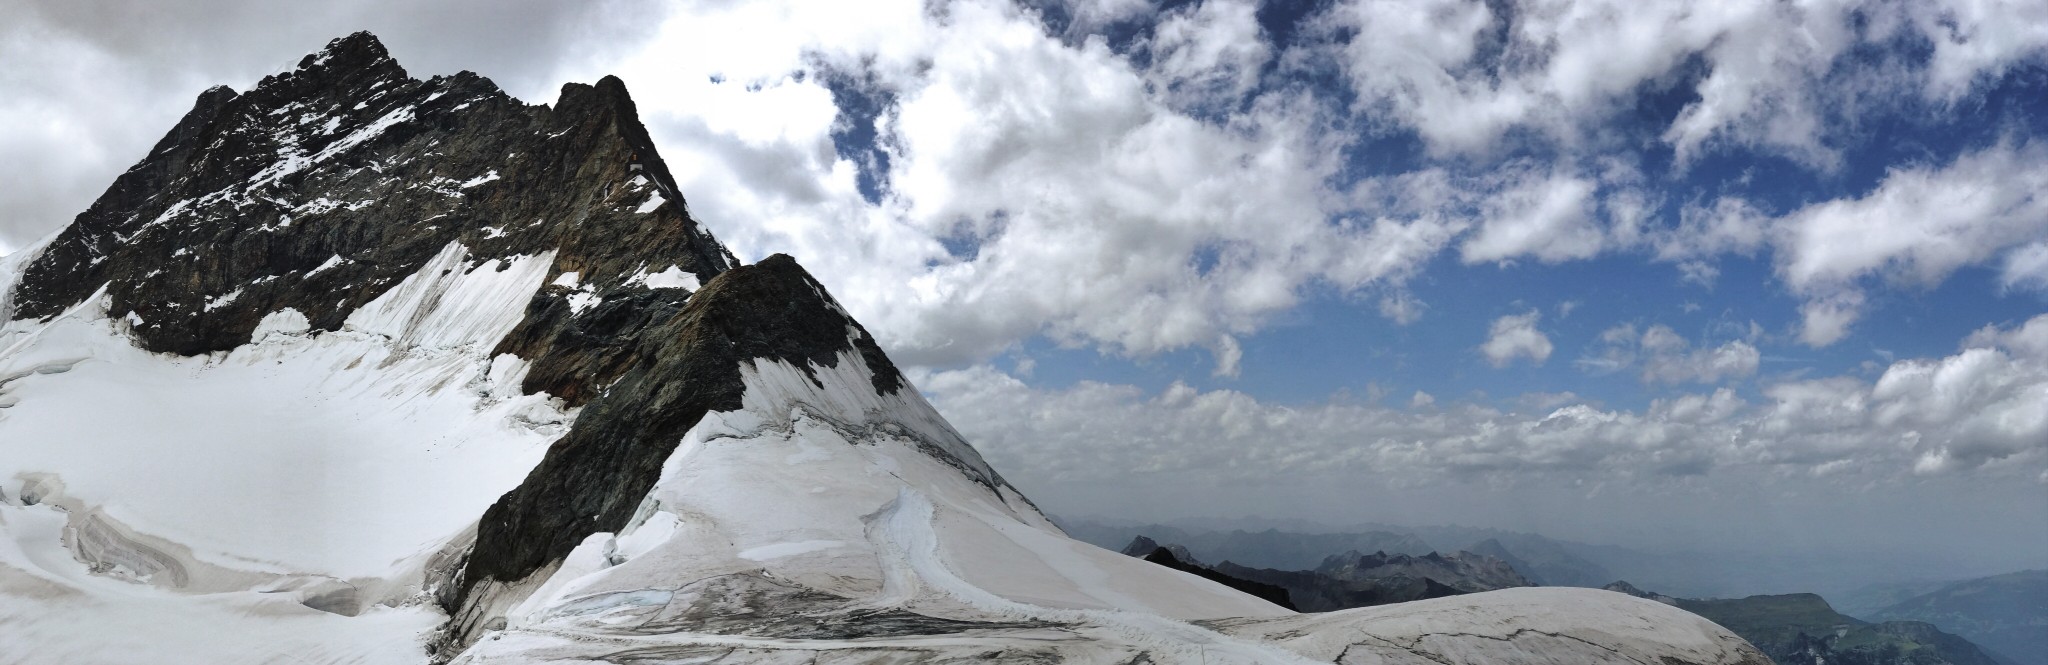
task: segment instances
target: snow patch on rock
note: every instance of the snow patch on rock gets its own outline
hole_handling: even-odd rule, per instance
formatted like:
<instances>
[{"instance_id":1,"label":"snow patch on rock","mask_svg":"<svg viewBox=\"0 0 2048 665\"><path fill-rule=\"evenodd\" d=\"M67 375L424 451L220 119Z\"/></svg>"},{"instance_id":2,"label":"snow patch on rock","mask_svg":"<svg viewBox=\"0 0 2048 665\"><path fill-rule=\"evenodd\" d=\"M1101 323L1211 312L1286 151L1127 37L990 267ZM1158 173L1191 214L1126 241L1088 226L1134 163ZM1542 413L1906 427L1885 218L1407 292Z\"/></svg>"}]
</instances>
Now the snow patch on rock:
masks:
<instances>
[{"instance_id":1,"label":"snow patch on rock","mask_svg":"<svg viewBox=\"0 0 2048 665\"><path fill-rule=\"evenodd\" d=\"M457 347L493 348L525 315L525 305L540 286L554 260L552 250L537 256L518 256L507 259L491 259L472 266L468 261L468 249L457 242L451 242L415 273L390 290L351 313L345 321L344 330L382 335L396 341L402 347L452 348Z\"/></svg>"},{"instance_id":2,"label":"snow patch on rock","mask_svg":"<svg viewBox=\"0 0 2048 665\"><path fill-rule=\"evenodd\" d=\"M701 288L698 276L675 265L671 265L661 272L649 273L644 271L637 273L626 281L627 286L640 286L651 289L670 288L679 288L695 292Z\"/></svg>"}]
</instances>

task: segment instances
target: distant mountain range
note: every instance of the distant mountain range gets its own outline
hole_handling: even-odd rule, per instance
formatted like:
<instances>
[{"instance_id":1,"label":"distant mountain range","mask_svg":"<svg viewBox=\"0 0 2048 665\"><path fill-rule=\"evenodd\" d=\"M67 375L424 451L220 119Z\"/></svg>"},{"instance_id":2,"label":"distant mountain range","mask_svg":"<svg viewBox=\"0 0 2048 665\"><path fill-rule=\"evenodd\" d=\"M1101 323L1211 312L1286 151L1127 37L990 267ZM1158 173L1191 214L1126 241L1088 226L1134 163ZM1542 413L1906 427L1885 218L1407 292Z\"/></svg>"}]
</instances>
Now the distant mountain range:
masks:
<instances>
[{"instance_id":1,"label":"distant mountain range","mask_svg":"<svg viewBox=\"0 0 2048 665\"><path fill-rule=\"evenodd\" d=\"M1213 569L1192 558L1185 548L1177 545L1162 546L1148 538L1139 537L1123 550L1123 554L1139 558L1145 561L1192 574L1244 592L1290 610L1300 609L1291 602L1288 590L1281 587L1236 577Z\"/></svg>"},{"instance_id":2,"label":"distant mountain range","mask_svg":"<svg viewBox=\"0 0 2048 665\"><path fill-rule=\"evenodd\" d=\"M1682 597L1723 598L1802 592L1822 593L1846 614L1862 617L1955 580L2023 568L2040 568L2048 559L2018 555L1991 557L2007 563L1952 561L1933 561L1910 553L1796 546L1761 552L1730 549L1654 549L1579 542L1530 533L1464 526L1417 526L1370 522L1336 525L1296 519L1231 518L1185 519L1159 523L1066 517L1054 521L1076 539L1114 550L1141 534L1185 545L1202 559L1286 570L1304 570L1319 565L1324 556L1353 549L1415 555L1436 552L1470 551L1506 560L1535 585L1597 588L1620 578ZM1894 580L1918 580L1904 584L1890 584Z\"/></svg>"},{"instance_id":3,"label":"distant mountain range","mask_svg":"<svg viewBox=\"0 0 2048 665\"><path fill-rule=\"evenodd\" d=\"M1760 595L1737 599L1686 599L1645 591L1623 581L1607 585L1607 589L1670 604L1706 618L1738 634L1769 655L1779 665L2013 665L2011 660L1999 658L1960 636L1944 632L1932 624L1920 621L1867 622L1839 613L1820 596L1813 594Z\"/></svg>"},{"instance_id":4,"label":"distant mountain range","mask_svg":"<svg viewBox=\"0 0 2048 665\"><path fill-rule=\"evenodd\" d=\"M1293 604L1306 611L1369 606L1465 593L1476 588L1503 588L1517 584L1459 584L1465 576L1443 569L1404 577L1391 571L1411 570L1440 550L1459 554L1433 556L1440 561L1495 562L1530 585L1599 587L1666 602L1719 622L1772 654L1781 663L1871 663L2048 665L2048 570L2034 570L1960 581L1906 581L1854 587L1850 580L1884 574L1885 566L1843 562L1831 568L1819 554L1736 555L1699 552L1653 553L1623 547L1570 542L1533 534L1454 526L1403 526L1369 523L1341 529L1297 520L1266 522L1241 519L1148 524L1060 520L1060 526L1077 539L1115 550L1142 534L1170 544L1178 557L1215 574L1286 589ZM1381 559L1363 568L1379 571L1365 582L1334 573L1343 557ZM1741 589L1817 589L1842 600L1834 604L1813 593L1750 595ZM1644 585L1676 595L1644 591L1626 582L1601 582L1625 578L1651 581ZM1695 599L1742 595L1734 600Z\"/></svg>"},{"instance_id":5,"label":"distant mountain range","mask_svg":"<svg viewBox=\"0 0 2048 665\"><path fill-rule=\"evenodd\" d=\"M1164 544L1140 534L1121 550L1125 554L1204 577L1293 609L1310 612L1332 611L1452 596L1533 585L1507 562L1491 556L1462 551L1447 555L1431 552L1418 556L1378 551L1368 554L1353 550L1326 557L1311 570L1287 570L1246 566L1228 560L1212 565L1204 564L1188 547L1175 543Z\"/></svg>"},{"instance_id":6,"label":"distant mountain range","mask_svg":"<svg viewBox=\"0 0 2048 665\"><path fill-rule=\"evenodd\" d=\"M2048 665L2048 570L2030 570L1946 584L1927 593L1912 597L1874 613L1873 619L1923 621L1965 637L1995 654L2024 665Z\"/></svg>"},{"instance_id":7,"label":"distant mountain range","mask_svg":"<svg viewBox=\"0 0 2048 665\"><path fill-rule=\"evenodd\" d=\"M1074 538L1116 551L1140 537L1182 546L1202 561L1218 562L1229 561L1246 566L1287 570L1303 570L1316 567L1331 554L1354 550L1367 552L1380 551L1402 554L1421 555L1436 550L1430 544L1411 534L1380 531L1353 533L1304 533L1268 529L1261 531L1203 531L1156 524L1136 526L1113 526L1090 522L1061 523L1061 527Z\"/></svg>"},{"instance_id":8,"label":"distant mountain range","mask_svg":"<svg viewBox=\"0 0 2048 665\"><path fill-rule=\"evenodd\" d=\"M1868 585L1845 591L1825 594L1830 600L1831 605L1844 614L1871 621L1881 612L1912 598L1934 592L1957 582L1956 578L1936 580L1891 581Z\"/></svg>"},{"instance_id":9,"label":"distant mountain range","mask_svg":"<svg viewBox=\"0 0 2048 665\"><path fill-rule=\"evenodd\" d=\"M1148 537L1159 542L1180 545L1200 561L1229 562L1246 568L1297 571L1316 569L1337 552L1376 552L1420 556L1435 552L1467 552L1504 561L1523 578L1524 585L1597 587L1613 578L1603 566L1576 553L1580 549L1596 549L1600 547L1552 540L1541 536L1461 527L1392 527L1349 532L1319 532L1233 529L1225 531L1163 524L1109 524L1084 520L1059 520L1060 526L1072 537L1109 549L1120 549L1137 537ZM1298 523L1290 528L1307 528Z\"/></svg>"}]
</instances>

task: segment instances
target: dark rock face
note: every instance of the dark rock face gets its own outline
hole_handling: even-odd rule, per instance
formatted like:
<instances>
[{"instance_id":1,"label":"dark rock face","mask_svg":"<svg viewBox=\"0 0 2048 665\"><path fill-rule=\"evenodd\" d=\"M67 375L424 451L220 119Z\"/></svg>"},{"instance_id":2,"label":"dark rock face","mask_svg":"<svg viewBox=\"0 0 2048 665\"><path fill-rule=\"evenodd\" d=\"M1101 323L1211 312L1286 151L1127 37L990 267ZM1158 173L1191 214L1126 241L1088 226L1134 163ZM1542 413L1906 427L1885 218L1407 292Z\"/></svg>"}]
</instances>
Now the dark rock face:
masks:
<instances>
[{"instance_id":1,"label":"dark rock face","mask_svg":"<svg viewBox=\"0 0 2048 665\"><path fill-rule=\"evenodd\" d=\"M1184 546L1206 561L1233 561L1243 565L1288 570L1311 569L1332 553L1351 550L1374 551L1420 555L1435 550L1430 544L1412 534L1381 530L1351 533L1304 533L1267 529L1261 531L1231 530L1205 530L1156 524L1114 526L1082 522L1061 527L1076 538L1109 549L1118 548L1140 535Z\"/></svg>"},{"instance_id":2,"label":"dark rock face","mask_svg":"<svg viewBox=\"0 0 2048 665\"><path fill-rule=\"evenodd\" d=\"M1163 566L1202 577L1254 596L1290 610L1298 609L1292 602L1286 589L1275 585L1234 577L1203 565L1187 554L1187 549L1178 545L1161 545L1146 536L1138 536L1120 553Z\"/></svg>"},{"instance_id":3,"label":"dark rock face","mask_svg":"<svg viewBox=\"0 0 2048 665\"><path fill-rule=\"evenodd\" d=\"M725 270L677 308L657 302L619 313L639 329L636 344L606 351L602 374L619 378L585 406L569 433L555 442L524 482L490 507L482 517L466 566L438 590L439 601L454 619L444 644L456 651L467 645L490 618L490 593L478 593L488 583L519 582L561 560L591 533L618 531L626 525L660 476L661 467L689 431L709 412L741 409L744 390L741 365L761 359L783 361L809 372L812 367L837 367L844 354L856 354L872 373L872 389L885 396L906 388L902 376L863 327L845 314L824 288L789 256L776 254L758 263ZM937 442L925 442L920 448L994 492L1007 483L979 459L962 459ZM559 314L529 310L528 324ZM919 441L917 434L906 430L890 433Z\"/></svg>"},{"instance_id":4,"label":"dark rock face","mask_svg":"<svg viewBox=\"0 0 2048 665\"><path fill-rule=\"evenodd\" d=\"M1146 558L1155 550L1163 548L1173 555L1176 560L1182 563L1198 566L1206 565L1194 556L1188 548L1178 544L1171 544L1163 545L1144 535L1140 535L1133 538L1131 542L1120 551L1121 554L1137 558Z\"/></svg>"},{"instance_id":5,"label":"dark rock face","mask_svg":"<svg viewBox=\"0 0 2048 665\"><path fill-rule=\"evenodd\" d=\"M1144 557L1146 561L1196 575L1219 583L1262 599L1289 610L1298 610L1289 598L1287 590L1279 586L1238 578L1203 566L1180 562L1168 548L1158 548Z\"/></svg>"},{"instance_id":6,"label":"dark rock face","mask_svg":"<svg viewBox=\"0 0 2048 665\"><path fill-rule=\"evenodd\" d=\"M12 318L49 318L88 301L104 287L113 319L128 319L140 347L193 356L247 344L263 316L289 307L306 316L314 333L345 329L349 316L459 243L469 270L496 259L552 255L553 263L515 328L489 354L511 353L529 362L523 389L550 394L584 410L522 484L482 515L472 547L437 557L430 586L451 617L480 617L474 591L482 581L514 582L555 564L589 534L624 527L684 434L708 412L741 408L743 363L769 358L802 368L835 367L851 352L873 372L872 389L886 396L904 388L903 377L871 338L795 260L781 254L745 267L691 217L621 81L608 76L594 85L569 84L554 106L523 104L471 72L422 81L408 77L372 34L357 32L243 93L211 88L153 150L37 254L13 292ZM932 441L925 450L993 490L1005 483L982 462ZM861 630L918 630L935 620L909 616L879 619ZM473 640L472 625L458 625L450 641ZM670 277L653 287L643 277L659 273Z\"/></svg>"},{"instance_id":7,"label":"dark rock face","mask_svg":"<svg viewBox=\"0 0 2048 665\"><path fill-rule=\"evenodd\" d=\"M1626 581L1619 581L1600 587L1604 590L1612 591L1673 605L1677 605L1680 599L1662 594L1643 590Z\"/></svg>"},{"instance_id":8,"label":"dark rock face","mask_svg":"<svg viewBox=\"0 0 2048 665\"><path fill-rule=\"evenodd\" d=\"M565 555L589 533L621 529L658 477L662 463L705 413L740 409L743 392L740 364L758 358L783 359L799 367L838 365L838 353L848 347L847 330L859 324L837 313L820 286L790 257L778 254L755 265L734 268L715 278L680 308L650 307L636 314L648 320L638 346L617 352L629 361L605 395L590 402L569 433L556 442L525 482L491 507L480 521L477 544L459 589L464 590L487 578L507 582L519 580ZM901 388L901 377L863 329L855 346L874 373L876 390L887 395ZM460 600L448 598L452 614Z\"/></svg>"},{"instance_id":9,"label":"dark rock face","mask_svg":"<svg viewBox=\"0 0 2048 665\"><path fill-rule=\"evenodd\" d=\"M1389 604L1531 585L1503 561L1467 552L1444 555L1431 552L1420 557L1380 552L1365 554L1354 551L1325 558L1323 565L1309 571L1287 571L1265 568L1250 568L1227 561L1214 567L1219 573L1284 588L1300 611L1319 612Z\"/></svg>"},{"instance_id":10,"label":"dark rock face","mask_svg":"<svg viewBox=\"0 0 2048 665\"><path fill-rule=\"evenodd\" d=\"M579 270L594 293L680 303L687 293L627 287L631 275L676 266L707 282L736 261L690 218L618 79L566 86L556 107L526 105L507 96L488 80L467 72L423 81L409 78L372 35L357 32L240 95L222 86L204 92L184 119L39 254L15 290L15 317L44 319L83 302L105 285L114 319L134 316L136 337L146 349L194 356L244 344L263 315L288 307L306 315L315 331L340 330L348 314L413 273L452 241L463 244L473 262L556 251L554 274ZM504 345L545 369L529 375L529 390L546 390L577 404L587 400L586 388L612 379L584 345L558 338L633 337L632 317L571 322L567 316L526 322ZM553 286L531 308L543 310L566 295ZM646 214L638 210L653 195L667 200Z\"/></svg>"},{"instance_id":11,"label":"dark rock face","mask_svg":"<svg viewBox=\"0 0 2048 665\"><path fill-rule=\"evenodd\" d=\"M1315 571L1335 579L1360 582L1426 579L1465 593L1469 593L1532 585L1503 560L1463 551L1447 555L1432 552L1419 557L1381 552L1368 554L1353 551L1327 558Z\"/></svg>"},{"instance_id":12,"label":"dark rock face","mask_svg":"<svg viewBox=\"0 0 2048 665\"><path fill-rule=\"evenodd\" d=\"M1250 568L1226 561L1216 566L1217 572L1239 578L1284 588L1299 612L1324 612L1397 603L1460 594L1456 590L1427 580L1391 586L1373 583L1350 582L1334 579L1314 571L1286 571L1264 568Z\"/></svg>"}]
</instances>

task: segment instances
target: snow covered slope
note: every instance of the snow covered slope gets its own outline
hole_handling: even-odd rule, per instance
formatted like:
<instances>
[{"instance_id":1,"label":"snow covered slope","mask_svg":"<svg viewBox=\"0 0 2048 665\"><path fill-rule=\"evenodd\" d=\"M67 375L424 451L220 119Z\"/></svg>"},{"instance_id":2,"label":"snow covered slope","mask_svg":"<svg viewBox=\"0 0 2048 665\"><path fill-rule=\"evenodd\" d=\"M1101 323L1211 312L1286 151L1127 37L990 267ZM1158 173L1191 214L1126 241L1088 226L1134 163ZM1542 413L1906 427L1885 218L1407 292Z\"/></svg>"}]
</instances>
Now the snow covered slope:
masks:
<instances>
[{"instance_id":1,"label":"snow covered slope","mask_svg":"<svg viewBox=\"0 0 2048 665\"><path fill-rule=\"evenodd\" d=\"M1476 594L1277 619L1235 619L1208 623L1222 632L1245 639L1266 640L1321 662L1406 664L1475 663L1724 663L1732 665L1768 665L1771 661L1740 638L1705 619L1662 603L1623 594L1592 589L1523 587Z\"/></svg>"},{"instance_id":2,"label":"snow covered slope","mask_svg":"<svg viewBox=\"0 0 2048 665\"><path fill-rule=\"evenodd\" d=\"M0 529L0 662L269 662L277 653L326 654L346 662L399 662L420 657L419 638L443 620L421 597L418 582L435 553L472 526L477 514L521 479L572 419L557 399L520 392L524 361L486 353L508 331L548 265L547 257L464 265L451 245L452 263L438 264L366 306L360 327L311 335L304 317L288 308L265 318L250 343L228 352L192 357L147 353L128 334L134 322L108 318L103 294L47 322L13 321L0 360ZM439 335L405 335L407 321L429 324ZM435 299L407 298L423 291L443 295Z\"/></svg>"},{"instance_id":3,"label":"snow covered slope","mask_svg":"<svg viewBox=\"0 0 2048 665\"><path fill-rule=\"evenodd\" d=\"M974 660L1121 663L1677 663L1763 665L1768 662L1727 631L1685 611L1611 592L1577 589L1525 589L1323 615L1299 615L1203 579L1068 539L1008 486L982 484L930 448L959 439L914 393L877 394L862 356L845 352L830 366L759 360L745 364L743 408L708 414L686 434L625 528L588 536L556 567L544 569L493 599L502 614L455 663L679 662L946 662Z\"/></svg>"},{"instance_id":4,"label":"snow covered slope","mask_svg":"<svg viewBox=\"0 0 2048 665\"><path fill-rule=\"evenodd\" d=\"M0 663L376 663L935 662L993 659L1116 663L1489 662L1757 663L1746 644L1682 611L1608 592L1542 590L1535 595L1476 594L1404 610L1301 616L1207 580L1076 542L1057 530L921 397L866 331L793 258L777 255L743 267L690 217L618 79L567 87L554 107L523 105L474 74L412 80L367 33L348 36L244 94L218 87L69 228L31 250L0 259Z\"/></svg>"}]
</instances>

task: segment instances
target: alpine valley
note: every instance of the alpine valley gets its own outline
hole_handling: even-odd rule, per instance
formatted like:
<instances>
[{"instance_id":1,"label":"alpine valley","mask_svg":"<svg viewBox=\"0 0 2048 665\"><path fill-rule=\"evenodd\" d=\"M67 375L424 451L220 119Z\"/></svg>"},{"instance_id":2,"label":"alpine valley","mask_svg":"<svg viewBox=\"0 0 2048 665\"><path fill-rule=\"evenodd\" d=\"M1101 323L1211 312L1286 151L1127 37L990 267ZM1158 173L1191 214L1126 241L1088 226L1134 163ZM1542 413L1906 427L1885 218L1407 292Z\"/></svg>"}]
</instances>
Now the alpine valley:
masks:
<instances>
[{"instance_id":1,"label":"alpine valley","mask_svg":"<svg viewBox=\"0 0 2048 665\"><path fill-rule=\"evenodd\" d=\"M1756 665L1769 662L1758 649L1714 623L1664 602L1596 589L1512 588L1320 614L1299 614L1210 579L1078 542L1051 523L924 400L874 340L794 258L778 255L744 266L691 214L619 79L566 85L554 105L523 104L474 73L415 80L366 32L345 37L244 92L217 86L66 229L0 261L0 663L836 663L1010 661L1097 663L1626 663Z\"/></svg>"}]
</instances>

